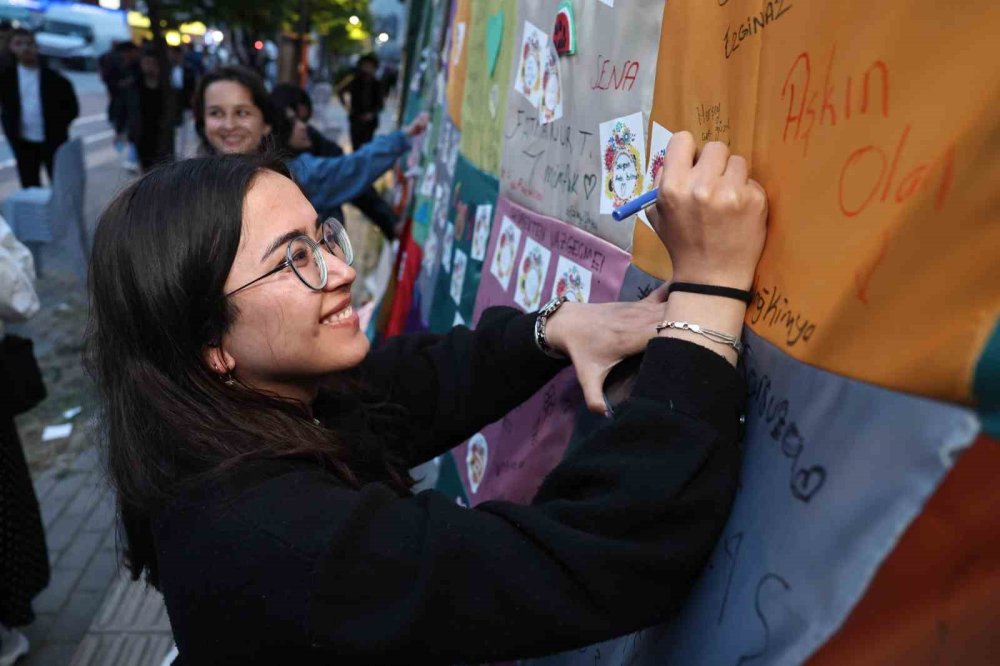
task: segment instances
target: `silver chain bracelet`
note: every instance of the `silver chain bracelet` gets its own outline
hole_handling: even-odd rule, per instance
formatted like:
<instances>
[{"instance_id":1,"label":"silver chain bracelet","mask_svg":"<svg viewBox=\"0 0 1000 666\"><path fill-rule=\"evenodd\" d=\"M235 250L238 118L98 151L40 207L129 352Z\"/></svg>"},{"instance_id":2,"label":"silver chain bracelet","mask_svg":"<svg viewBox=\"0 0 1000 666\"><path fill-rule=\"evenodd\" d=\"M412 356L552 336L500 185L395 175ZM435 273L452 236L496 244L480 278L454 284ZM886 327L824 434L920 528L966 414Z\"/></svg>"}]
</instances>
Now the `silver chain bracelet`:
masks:
<instances>
[{"instance_id":1,"label":"silver chain bracelet","mask_svg":"<svg viewBox=\"0 0 1000 666\"><path fill-rule=\"evenodd\" d=\"M705 337L714 342L726 345L732 347L739 354L743 351L743 344L737 338L721 332L705 328L699 325L683 321L663 321L655 327L657 333L665 329L671 329L688 331Z\"/></svg>"}]
</instances>

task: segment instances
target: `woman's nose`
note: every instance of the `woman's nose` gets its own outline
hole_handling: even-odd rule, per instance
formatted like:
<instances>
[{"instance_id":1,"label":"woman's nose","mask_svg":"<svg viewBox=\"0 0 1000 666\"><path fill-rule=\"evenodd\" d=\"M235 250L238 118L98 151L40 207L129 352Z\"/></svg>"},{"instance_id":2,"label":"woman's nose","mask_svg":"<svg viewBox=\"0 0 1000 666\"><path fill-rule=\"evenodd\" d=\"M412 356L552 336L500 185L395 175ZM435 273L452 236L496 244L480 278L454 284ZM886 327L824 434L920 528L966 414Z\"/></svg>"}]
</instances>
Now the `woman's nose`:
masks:
<instances>
[{"instance_id":1,"label":"woman's nose","mask_svg":"<svg viewBox=\"0 0 1000 666\"><path fill-rule=\"evenodd\" d=\"M341 258L328 251L324 251L323 255L326 262L328 275L326 289L330 291L333 291L344 286L353 284L356 277L356 271Z\"/></svg>"}]
</instances>

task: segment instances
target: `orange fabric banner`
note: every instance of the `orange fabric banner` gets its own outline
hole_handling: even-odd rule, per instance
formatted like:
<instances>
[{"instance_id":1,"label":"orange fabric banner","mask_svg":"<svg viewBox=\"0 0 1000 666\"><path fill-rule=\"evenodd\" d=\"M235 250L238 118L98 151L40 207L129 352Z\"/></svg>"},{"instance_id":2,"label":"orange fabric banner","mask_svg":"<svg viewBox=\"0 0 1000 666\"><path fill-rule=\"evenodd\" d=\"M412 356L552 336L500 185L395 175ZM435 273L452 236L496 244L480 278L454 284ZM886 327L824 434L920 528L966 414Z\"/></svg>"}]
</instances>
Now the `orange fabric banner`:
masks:
<instances>
[{"instance_id":1,"label":"orange fabric banner","mask_svg":"<svg viewBox=\"0 0 1000 666\"><path fill-rule=\"evenodd\" d=\"M769 190L769 238L756 278L757 297L748 312L747 323L758 333L799 360L863 381L950 401L971 402L972 371L1000 312L1000 280L995 279L1000 251L1000 159L999 67L985 64L995 62L992 34L1000 27L1000 7L987 0L971 0L955 12L928 0L893 0L876 5L858 1L807 4L788 0L723 0L717 3L666 3L651 119L672 131L690 130L701 143L719 139L750 159L752 175ZM636 223L633 247L640 268L663 277L670 273L654 235Z\"/></svg>"}]
</instances>

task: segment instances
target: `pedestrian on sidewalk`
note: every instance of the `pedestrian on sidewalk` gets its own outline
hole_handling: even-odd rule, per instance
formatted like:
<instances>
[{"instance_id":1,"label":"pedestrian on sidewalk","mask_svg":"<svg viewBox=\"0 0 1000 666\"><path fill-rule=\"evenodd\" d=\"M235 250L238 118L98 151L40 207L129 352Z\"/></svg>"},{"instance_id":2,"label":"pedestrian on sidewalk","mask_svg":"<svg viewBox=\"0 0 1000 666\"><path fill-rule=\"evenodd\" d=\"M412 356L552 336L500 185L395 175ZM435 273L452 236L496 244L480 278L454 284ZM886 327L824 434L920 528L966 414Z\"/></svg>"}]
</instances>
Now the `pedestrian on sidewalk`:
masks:
<instances>
[{"instance_id":1,"label":"pedestrian on sidewalk","mask_svg":"<svg viewBox=\"0 0 1000 666\"><path fill-rule=\"evenodd\" d=\"M4 322L21 321L34 315L39 310L39 301L34 289L34 267L30 251L17 241L7 223L0 217L0 666L9 666L30 650L28 640L17 628L33 623L32 599L48 585L50 573L44 530L37 499L14 419L15 415L30 408L39 398L40 380L29 343L25 339L5 335Z\"/></svg>"},{"instance_id":2,"label":"pedestrian on sidewalk","mask_svg":"<svg viewBox=\"0 0 1000 666\"><path fill-rule=\"evenodd\" d=\"M766 196L748 176L746 162L715 141L699 153L693 135L678 131L671 140L652 224L670 252L675 277L729 297L657 290L643 302L592 304L553 299L540 313L489 307L473 331L462 325L445 334L402 335L372 351L350 302L353 250L343 226L318 216L283 164L256 156L224 155L177 162L153 171L123 191L100 217L93 250L88 359L101 393L106 456L123 523L128 567L162 590L179 653L175 664L449 664L515 660L575 649L673 618L700 574L725 524L738 483L740 422L746 388L736 365L752 279L765 241ZM631 395L601 427L577 443L545 479L530 506L495 500L466 509L433 489L413 494L409 468L452 449L529 398L572 362L590 409L604 412L603 381L617 361L645 352ZM486 442L470 450L470 467L486 474ZM701 325L688 331L669 325L683 321Z\"/></svg>"},{"instance_id":3,"label":"pedestrian on sidewalk","mask_svg":"<svg viewBox=\"0 0 1000 666\"><path fill-rule=\"evenodd\" d=\"M0 72L0 117L4 132L14 153L22 188L41 185L40 170L43 163L51 181L53 175L54 157L57 148L68 139L70 123L79 115L78 99L69 80L40 62L34 33L22 28L12 30L9 49L16 61L16 66L9 67Z\"/></svg>"},{"instance_id":4,"label":"pedestrian on sidewalk","mask_svg":"<svg viewBox=\"0 0 1000 666\"><path fill-rule=\"evenodd\" d=\"M207 154L251 154L271 150L288 159L288 166L316 209L324 218L337 216L341 205L359 196L409 149L409 137L423 132L427 125L427 115L418 116L405 130L382 135L361 149L338 157L318 157L308 152L310 141L306 125L292 115L275 108L260 76L251 70L238 66L227 66L208 72L200 82L195 97L195 128L202 140L202 153Z\"/></svg>"},{"instance_id":5,"label":"pedestrian on sidewalk","mask_svg":"<svg viewBox=\"0 0 1000 666\"><path fill-rule=\"evenodd\" d=\"M12 24L8 19L0 20L0 71L14 64L13 57L9 50L9 44L13 28Z\"/></svg>"},{"instance_id":6,"label":"pedestrian on sidewalk","mask_svg":"<svg viewBox=\"0 0 1000 666\"><path fill-rule=\"evenodd\" d=\"M372 139L379 123L379 116L384 106L384 92L382 83L376 76L379 64L377 57L370 53L360 57L353 72L340 82L337 87L338 98L348 111L352 149L357 150Z\"/></svg>"},{"instance_id":7,"label":"pedestrian on sidewalk","mask_svg":"<svg viewBox=\"0 0 1000 666\"><path fill-rule=\"evenodd\" d=\"M308 93L299 86L285 83L276 85L271 93L272 104L279 113L284 111L291 122L299 121L305 125L308 141L308 149L293 152L306 152L317 157L340 157L345 153L337 142L331 140L309 122L313 114L312 100ZM399 222L398 217L391 207L373 187L369 186L361 194L349 202L355 206L374 224L378 227L387 241L391 241L396 238L396 227ZM340 219L344 219L339 207L331 210L331 215Z\"/></svg>"},{"instance_id":8,"label":"pedestrian on sidewalk","mask_svg":"<svg viewBox=\"0 0 1000 666\"><path fill-rule=\"evenodd\" d=\"M139 74L132 81L126 92L125 112L127 133L131 142L135 144L140 165L144 173L160 162L172 159L174 155L174 118L164 118L163 108L167 104L174 104L172 98L175 93L171 86L169 76L162 76L159 58L155 50L151 45L143 49L139 64ZM164 133L169 133L169 140L163 140ZM169 127L165 126L165 122L169 123Z\"/></svg>"}]
</instances>

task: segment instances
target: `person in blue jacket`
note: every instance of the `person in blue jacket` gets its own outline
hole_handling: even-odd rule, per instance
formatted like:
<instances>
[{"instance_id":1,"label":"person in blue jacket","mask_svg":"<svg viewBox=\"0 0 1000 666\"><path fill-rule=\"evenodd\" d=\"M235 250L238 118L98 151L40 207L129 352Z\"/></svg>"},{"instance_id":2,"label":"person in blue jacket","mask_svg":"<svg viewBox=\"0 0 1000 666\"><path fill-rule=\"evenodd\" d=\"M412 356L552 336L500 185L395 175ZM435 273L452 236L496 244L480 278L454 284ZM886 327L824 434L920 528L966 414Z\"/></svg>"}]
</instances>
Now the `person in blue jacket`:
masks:
<instances>
[{"instance_id":1,"label":"person in blue jacket","mask_svg":"<svg viewBox=\"0 0 1000 666\"><path fill-rule=\"evenodd\" d=\"M427 128L427 115L421 114L403 130L381 135L357 151L337 157L320 157L304 151L308 148L308 133L304 123L279 112L272 104L263 82L255 72L240 66L224 66L207 73L200 82L194 99L195 128L202 141L202 152L206 154L249 154L276 149L291 156L287 163L290 170L319 214L323 216L335 215L336 208L360 195L409 149L409 137L422 133Z\"/></svg>"}]
</instances>

